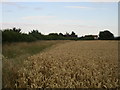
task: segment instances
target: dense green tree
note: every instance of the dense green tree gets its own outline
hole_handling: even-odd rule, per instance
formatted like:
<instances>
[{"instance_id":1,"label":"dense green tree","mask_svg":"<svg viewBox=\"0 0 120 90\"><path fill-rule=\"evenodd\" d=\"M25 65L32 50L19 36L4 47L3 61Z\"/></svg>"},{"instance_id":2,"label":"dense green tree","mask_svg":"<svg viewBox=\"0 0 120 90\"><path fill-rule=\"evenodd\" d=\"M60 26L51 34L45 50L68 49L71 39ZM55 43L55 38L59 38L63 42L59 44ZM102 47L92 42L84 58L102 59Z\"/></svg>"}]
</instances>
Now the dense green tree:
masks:
<instances>
[{"instance_id":1,"label":"dense green tree","mask_svg":"<svg viewBox=\"0 0 120 90\"><path fill-rule=\"evenodd\" d=\"M66 34L63 36L67 37L70 37L70 35L67 31Z\"/></svg>"},{"instance_id":2,"label":"dense green tree","mask_svg":"<svg viewBox=\"0 0 120 90\"><path fill-rule=\"evenodd\" d=\"M77 37L77 35L72 31L71 35L69 36L73 37Z\"/></svg>"},{"instance_id":3,"label":"dense green tree","mask_svg":"<svg viewBox=\"0 0 120 90\"><path fill-rule=\"evenodd\" d=\"M50 33L48 36L50 40L59 40L59 35L56 33Z\"/></svg>"},{"instance_id":4,"label":"dense green tree","mask_svg":"<svg viewBox=\"0 0 120 90\"><path fill-rule=\"evenodd\" d=\"M2 33L2 41L5 42L12 42L21 41L19 40L20 38L20 34L19 33L12 30L7 29L9 30L4 30Z\"/></svg>"},{"instance_id":5,"label":"dense green tree","mask_svg":"<svg viewBox=\"0 0 120 90\"><path fill-rule=\"evenodd\" d=\"M34 31L29 32L29 35L31 35L36 38L36 39L41 40L43 39L43 35L37 30L32 30Z\"/></svg>"},{"instance_id":6,"label":"dense green tree","mask_svg":"<svg viewBox=\"0 0 120 90\"><path fill-rule=\"evenodd\" d=\"M61 33L59 33L59 36L65 36Z\"/></svg>"},{"instance_id":7,"label":"dense green tree","mask_svg":"<svg viewBox=\"0 0 120 90\"><path fill-rule=\"evenodd\" d=\"M29 41L27 42L32 41L38 40L36 38L30 35L21 33L21 31L20 33L21 29L12 28L14 29L6 29L2 31L2 41L3 43L8 42L18 42Z\"/></svg>"},{"instance_id":8,"label":"dense green tree","mask_svg":"<svg viewBox=\"0 0 120 90\"><path fill-rule=\"evenodd\" d=\"M72 31L71 35L75 36L74 35L76 34Z\"/></svg>"},{"instance_id":9,"label":"dense green tree","mask_svg":"<svg viewBox=\"0 0 120 90\"><path fill-rule=\"evenodd\" d=\"M114 38L114 36L110 31L106 30L105 31L101 31L99 34L99 39L102 40L113 40Z\"/></svg>"},{"instance_id":10,"label":"dense green tree","mask_svg":"<svg viewBox=\"0 0 120 90\"><path fill-rule=\"evenodd\" d=\"M15 32L20 33L21 29L19 28L20 29L16 29L15 26L12 30Z\"/></svg>"},{"instance_id":11,"label":"dense green tree","mask_svg":"<svg viewBox=\"0 0 120 90\"><path fill-rule=\"evenodd\" d=\"M95 39L95 35L86 35L81 37L77 37L77 36L72 30L72 33L71 34L67 33L64 35L61 33L57 34L59 33L51 33L47 35L41 34L38 30L34 30L30 32L29 33L29 34L22 33L20 28L16 29L18 28L15 28L11 29L7 29L1 30L2 34L2 41L3 43L8 42L29 42L39 40L93 40ZM114 36L111 32L106 30L107 31L100 32L99 35L99 39L102 40L120 40L120 37L115 37L114 39Z\"/></svg>"}]
</instances>

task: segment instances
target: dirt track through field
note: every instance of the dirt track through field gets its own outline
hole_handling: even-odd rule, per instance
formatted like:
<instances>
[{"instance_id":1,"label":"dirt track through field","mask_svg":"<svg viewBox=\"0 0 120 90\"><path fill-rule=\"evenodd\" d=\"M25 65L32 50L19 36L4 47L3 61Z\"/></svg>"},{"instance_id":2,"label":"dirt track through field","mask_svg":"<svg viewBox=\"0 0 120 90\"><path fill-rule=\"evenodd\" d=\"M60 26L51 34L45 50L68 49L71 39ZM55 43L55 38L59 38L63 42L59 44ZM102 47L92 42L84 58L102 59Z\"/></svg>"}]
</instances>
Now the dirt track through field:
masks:
<instances>
[{"instance_id":1,"label":"dirt track through field","mask_svg":"<svg viewBox=\"0 0 120 90\"><path fill-rule=\"evenodd\" d=\"M48 88L46 87L53 88L113 88L118 87L118 71L117 73L118 67L118 42L116 41L71 41L66 43L60 44L55 46L50 49L36 55L30 57L26 60L24 64L24 68L22 68L18 71L19 75L18 80L16 80L16 87L21 88Z\"/></svg>"}]
</instances>

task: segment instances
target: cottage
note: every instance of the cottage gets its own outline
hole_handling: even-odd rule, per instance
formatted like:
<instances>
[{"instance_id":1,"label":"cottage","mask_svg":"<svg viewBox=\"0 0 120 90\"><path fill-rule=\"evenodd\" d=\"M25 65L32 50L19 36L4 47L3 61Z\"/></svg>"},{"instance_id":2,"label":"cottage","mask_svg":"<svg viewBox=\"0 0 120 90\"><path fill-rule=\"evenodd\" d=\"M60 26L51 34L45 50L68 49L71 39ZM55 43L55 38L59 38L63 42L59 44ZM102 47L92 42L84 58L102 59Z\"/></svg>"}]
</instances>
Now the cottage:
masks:
<instances>
[{"instance_id":1,"label":"cottage","mask_svg":"<svg viewBox=\"0 0 120 90\"><path fill-rule=\"evenodd\" d=\"M96 35L85 35L84 38L89 39L96 39L94 40L98 39L98 36Z\"/></svg>"},{"instance_id":2,"label":"cottage","mask_svg":"<svg viewBox=\"0 0 120 90\"><path fill-rule=\"evenodd\" d=\"M98 39L98 35L91 35L95 38L93 39Z\"/></svg>"}]
</instances>

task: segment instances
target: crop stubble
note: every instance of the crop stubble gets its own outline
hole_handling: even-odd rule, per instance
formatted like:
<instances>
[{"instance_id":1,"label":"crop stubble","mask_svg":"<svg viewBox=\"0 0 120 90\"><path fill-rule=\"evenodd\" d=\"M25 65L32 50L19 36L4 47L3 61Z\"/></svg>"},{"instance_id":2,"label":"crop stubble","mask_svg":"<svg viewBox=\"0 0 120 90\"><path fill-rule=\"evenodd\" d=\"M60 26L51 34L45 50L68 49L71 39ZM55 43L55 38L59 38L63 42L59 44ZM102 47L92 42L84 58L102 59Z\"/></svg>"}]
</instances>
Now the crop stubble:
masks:
<instances>
[{"instance_id":1,"label":"crop stubble","mask_svg":"<svg viewBox=\"0 0 120 90\"><path fill-rule=\"evenodd\" d=\"M33 56L29 57L28 58L24 63L24 68L22 68L18 71L19 75L18 79L16 81L16 87L19 88L114 88L118 87L118 42L116 41L73 41L69 42L55 46L48 50Z\"/></svg>"}]
</instances>

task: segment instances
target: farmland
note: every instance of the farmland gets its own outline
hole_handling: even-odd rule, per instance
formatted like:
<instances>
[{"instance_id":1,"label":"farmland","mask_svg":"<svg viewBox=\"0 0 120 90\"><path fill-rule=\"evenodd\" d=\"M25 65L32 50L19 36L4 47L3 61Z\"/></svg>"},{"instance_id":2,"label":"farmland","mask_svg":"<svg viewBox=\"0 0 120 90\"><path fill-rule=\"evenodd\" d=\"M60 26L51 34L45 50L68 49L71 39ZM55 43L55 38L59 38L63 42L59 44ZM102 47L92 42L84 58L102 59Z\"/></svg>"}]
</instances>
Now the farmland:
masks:
<instances>
[{"instance_id":1,"label":"farmland","mask_svg":"<svg viewBox=\"0 0 120 90\"><path fill-rule=\"evenodd\" d=\"M3 53L2 60L2 65L3 63L2 68L3 68L2 72L3 70L2 77L3 75L2 83L2 87L5 88L14 88L15 86L14 87L15 83L16 78L17 80L18 74L18 70L24 66L23 64L25 59L27 59L27 57L34 55L43 51L50 48L50 47L59 43L63 43L67 41L54 41L50 40L52 41L41 41L31 42L27 42L7 43L2 45L2 55Z\"/></svg>"},{"instance_id":2,"label":"farmland","mask_svg":"<svg viewBox=\"0 0 120 90\"><path fill-rule=\"evenodd\" d=\"M22 64L20 68L20 65L19 68L15 74L16 76L15 82L14 80L12 87L10 83L3 87L29 88L115 88L119 87L118 84L118 41L109 41L111 40L105 41L95 40L93 41L56 41L58 42L53 41L54 45L52 44L51 48L43 50L40 52L36 52L37 48L35 51L36 53L28 55L25 59ZM7 53L4 54L10 58L17 57L18 54L19 56L19 61L21 56L22 57L23 57L27 55L26 53L34 51L34 49L32 49L32 50L30 48L26 50L31 50L31 51L25 52L24 51L24 55L19 52L15 56L11 55L7 55L9 54ZM4 84L8 82L4 79L7 77L3 76ZM22 46L27 48L28 43L27 45L23 46L22 44ZM8 50L3 47L4 51ZM35 47L35 43L31 44ZM18 50L14 48L16 50L12 50L14 51ZM5 62L4 64L4 65L8 62ZM46 44L49 45L49 43Z\"/></svg>"}]
</instances>

